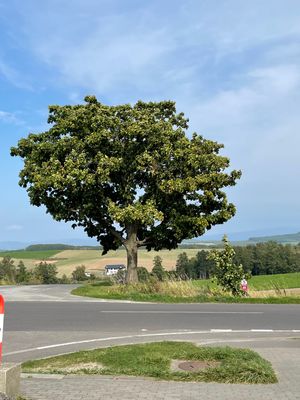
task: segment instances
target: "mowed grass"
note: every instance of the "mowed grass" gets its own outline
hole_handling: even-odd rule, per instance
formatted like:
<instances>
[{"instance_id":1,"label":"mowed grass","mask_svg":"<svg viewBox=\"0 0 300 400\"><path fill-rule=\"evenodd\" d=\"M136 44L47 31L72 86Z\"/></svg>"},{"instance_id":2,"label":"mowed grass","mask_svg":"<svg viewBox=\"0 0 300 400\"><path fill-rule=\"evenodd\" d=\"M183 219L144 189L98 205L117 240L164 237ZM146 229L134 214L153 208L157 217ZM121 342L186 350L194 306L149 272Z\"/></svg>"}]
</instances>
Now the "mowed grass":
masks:
<instances>
[{"instance_id":1,"label":"mowed grass","mask_svg":"<svg viewBox=\"0 0 300 400\"><path fill-rule=\"evenodd\" d=\"M227 347L200 347L188 342L167 342L118 346L88 351L84 351L38 360L25 362L22 366L23 372L31 373L84 374L124 375L150 377L164 380L189 381L259 384L276 383L277 379L270 363L255 352L247 349L239 349ZM170 368L172 360L204 361L211 362L211 366L196 372L175 371Z\"/></svg>"}]
</instances>

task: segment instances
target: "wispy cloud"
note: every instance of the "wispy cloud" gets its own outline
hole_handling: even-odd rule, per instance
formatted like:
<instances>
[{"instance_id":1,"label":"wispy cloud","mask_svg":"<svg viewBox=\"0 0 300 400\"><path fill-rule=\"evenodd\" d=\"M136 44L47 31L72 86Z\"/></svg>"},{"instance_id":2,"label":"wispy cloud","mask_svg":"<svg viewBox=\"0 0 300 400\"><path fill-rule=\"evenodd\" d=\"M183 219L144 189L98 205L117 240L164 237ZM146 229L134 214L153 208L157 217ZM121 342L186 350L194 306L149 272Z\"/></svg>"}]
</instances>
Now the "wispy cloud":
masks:
<instances>
[{"instance_id":1,"label":"wispy cloud","mask_svg":"<svg viewBox=\"0 0 300 400\"><path fill-rule=\"evenodd\" d=\"M8 226L7 225L6 230L11 231L21 231L23 228L23 226L18 224L13 224Z\"/></svg>"},{"instance_id":2,"label":"wispy cloud","mask_svg":"<svg viewBox=\"0 0 300 400\"><path fill-rule=\"evenodd\" d=\"M30 90L32 90L32 86L27 82L27 80L21 72L16 69L12 67L7 63L0 59L0 76L9 82L14 86L18 88Z\"/></svg>"},{"instance_id":3,"label":"wispy cloud","mask_svg":"<svg viewBox=\"0 0 300 400\"><path fill-rule=\"evenodd\" d=\"M10 124L18 125L22 125L23 123L23 121L14 113L9 112L0 110L0 123L2 120L2 122Z\"/></svg>"},{"instance_id":4,"label":"wispy cloud","mask_svg":"<svg viewBox=\"0 0 300 400\"><path fill-rule=\"evenodd\" d=\"M211 1L185 0L147 1L133 0L74 0L67 9L62 0L44 1L36 8L36 0L19 1L11 0L9 6L1 5L6 24L15 24L16 42L29 59L40 68L38 76L45 89L44 93L50 103L58 95L60 102L80 102L85 94L96 94L101 101L109 103L133 102L140 98L145 100L172 99L177 101L179 111L183 110L190 119L191 129L225 144L225 154L229 155L234 166L243 170L243 178L234 191L241 216L247 224L269 218L293 221L295 215L300 214L300 205L294 201L300 196L299 186L295 185L295 172L298 168L298 150L300 146L300 118L299 114L300 94L300 5L298 0L254 0L241 4L239 0ZM15 85L22 81L21 66L18 71L7 66L16 64L7 59L3 65L0 58L0 73ZM283 211L279 204L288 202L291 206ZM11 118L2 112L2 120ZM40 125L39 121L31 121L31 125ZM11 6L14 17L8 13Z\"/></svg>"}]
</instances>

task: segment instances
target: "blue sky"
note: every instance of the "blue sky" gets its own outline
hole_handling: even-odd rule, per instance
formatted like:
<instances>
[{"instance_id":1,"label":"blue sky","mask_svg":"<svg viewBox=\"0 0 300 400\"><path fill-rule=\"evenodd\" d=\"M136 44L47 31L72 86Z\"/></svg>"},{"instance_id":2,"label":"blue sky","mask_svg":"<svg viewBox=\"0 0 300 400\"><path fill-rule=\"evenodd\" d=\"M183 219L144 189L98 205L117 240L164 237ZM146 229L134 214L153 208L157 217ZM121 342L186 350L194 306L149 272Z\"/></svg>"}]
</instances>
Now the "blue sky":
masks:
<instances>
[{"instance_id":1,"label":"blue sky","mask_svg":"<svg viewBox=\"0 0 300 400\"><path fill-rule=\"evenodd\" d=\"M81 102L85 94L95 94L99 100L107 104L166 99L176 100L178 111L183 111L190 119L190 129L225 144L224 154L230 157L232 167L243 170L243 176L237 186L228 191L229 199L237 205L237 215L228 223L210 231L210 235L237 232L251 232L274 233L299 231L300 201L299 171L300 125L300 2L296 0L255 0L244 2L237 0L151 0L43 0L0 0L0 117L1 217L0 240L45 241L85 237L81 231L74 231L63 223L54 222L44 209L30 206L25 190L18 187L18 173L22 166L21 160L9 156L9 148L30 132L39 132L46 129L48 104L73 104Z\"/></svg>"}]
</instances>

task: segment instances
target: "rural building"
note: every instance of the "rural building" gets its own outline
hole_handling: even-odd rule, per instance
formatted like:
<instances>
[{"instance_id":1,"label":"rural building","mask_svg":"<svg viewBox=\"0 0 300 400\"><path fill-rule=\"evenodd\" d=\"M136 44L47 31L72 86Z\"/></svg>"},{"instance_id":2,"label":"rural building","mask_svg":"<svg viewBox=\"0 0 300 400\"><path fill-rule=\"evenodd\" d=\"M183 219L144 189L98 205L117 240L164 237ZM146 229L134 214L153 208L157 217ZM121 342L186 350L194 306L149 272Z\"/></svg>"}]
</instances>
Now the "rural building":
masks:
<instances>
[{"instance_id":1,"label":"rural building","mask_svg":"<svg viewBox=\"0 0 300 400\"><path fill-rule=\"evenodd\" d=\"M105 275L109 276L110 275L114 275L118 273L118 271L124 270L126 269L125 265L121 264L113 264L111 265L106 265L105 268Z\"/></svg>"}]
</instances>

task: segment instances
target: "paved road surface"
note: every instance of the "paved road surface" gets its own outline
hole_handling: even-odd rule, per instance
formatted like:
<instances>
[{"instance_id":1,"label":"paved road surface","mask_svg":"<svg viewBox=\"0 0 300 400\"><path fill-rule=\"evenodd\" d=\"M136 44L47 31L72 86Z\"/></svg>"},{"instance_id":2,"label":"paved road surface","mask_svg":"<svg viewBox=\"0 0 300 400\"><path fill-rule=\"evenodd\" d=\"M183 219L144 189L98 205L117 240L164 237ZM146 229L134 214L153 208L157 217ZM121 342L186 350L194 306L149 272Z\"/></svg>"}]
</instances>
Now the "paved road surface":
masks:
<instances>
[{"instance_id":1,"label":"paved road surface","mask_svg":"<svg viewBox=\"0 0 300 400\"><path fill-rule=\"evenodd\" d=\"M223 338L278 336L283 337L300 334L300 305L270 305L230 304L144 304L112 302L93 300L70 295L70 285L53 285L48 286L4 287L0 289L6 300L5 332L4 337L4 356L7 361L18 361L85 348L91 348L103 345L141 341L162 340L170 338L175 339L194 340L198 338L205 340Z\"/></svg>"},{"instance_id":2,"label":"paved road surface","mask_svg":"<svg viewBox=\"0 0 300 400\"><path fill-rule=\"evenodd\" d=\"M279 377L279 385L235 385L158 382L154 380L118 377L66 377L22 378L22 394L33 400L88 399L93 400L158 399L165 400L228 399L232 400L244 398L271 400L300 400L300 305L249 305L227 304L155 304L115 302L84 298L80 298L70 295L70 286L64 285L52 286L1 287L0 291L6 299L6 308L4 342L4 361L20 361L77 350L117 344L162 340L189 340L202 345L227 345L252 348L271 361Z\"/></svg>"}]
</instances>

